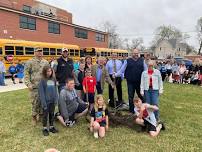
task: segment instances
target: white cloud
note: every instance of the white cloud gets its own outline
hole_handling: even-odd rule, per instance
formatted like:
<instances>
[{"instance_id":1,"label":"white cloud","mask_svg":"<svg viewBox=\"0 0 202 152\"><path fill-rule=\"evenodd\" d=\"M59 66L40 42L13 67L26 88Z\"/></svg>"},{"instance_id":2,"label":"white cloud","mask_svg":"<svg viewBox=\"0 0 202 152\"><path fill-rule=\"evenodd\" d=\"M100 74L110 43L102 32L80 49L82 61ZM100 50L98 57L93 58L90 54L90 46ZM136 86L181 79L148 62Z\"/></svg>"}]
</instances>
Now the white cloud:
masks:
<instances>
[{"instance_id":1,"label":"white cloud","mask_svg":"<svg viewBox=\"0 0 202 152\"><path fill-rule=\"evenodd\" d=\"M188 32L192 36L189 41L191 45L198 47L196 37L196 33L189 31L194 31L197 20L202 14L202 10L201 8L202 4L202 0L196 0L192 1L188 0L134 0L97 0L68 0L64 1L60 0L40 0L40 1L65 9L73 14L73 22L84 26L93 27L97 27L101 23L105 21L110 21L114 24L117 25L119 33L124 37L130 37L128 38L139 37L143 37L146 45L148 46L150 41L152 41L154 31L158 26L163 25L171 25L175 26L184 32Z\"/></svg>"}]
</instances>

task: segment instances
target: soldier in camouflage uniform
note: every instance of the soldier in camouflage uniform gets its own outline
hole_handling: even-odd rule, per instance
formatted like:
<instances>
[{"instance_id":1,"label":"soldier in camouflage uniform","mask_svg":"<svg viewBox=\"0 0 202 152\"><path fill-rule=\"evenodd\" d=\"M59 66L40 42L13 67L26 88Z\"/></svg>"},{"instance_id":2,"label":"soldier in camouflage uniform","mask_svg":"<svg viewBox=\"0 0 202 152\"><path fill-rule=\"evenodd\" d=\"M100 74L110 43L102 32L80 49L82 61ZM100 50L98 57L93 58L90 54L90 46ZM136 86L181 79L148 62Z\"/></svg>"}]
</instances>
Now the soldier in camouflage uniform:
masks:
<instances>
[{"instance_id":1,"label":"soldier in camouflage uniform","mask_svg":"<svg viewBox=\"0 0 202 152\"><path fill-rule=\"evenodd\" d=\"M25 66L25 83L28 88L30 92L31 97L32 109L32 113L33 123L35 126L39 117L39 114L42 114L41 104L39 100L38 89L38 85L41 79L42 73L42 71L43 67L49 65L48 60L47 62L44 58L43 60L43 53L41 48L36 48L35 51L35 57L28 61L27 62Z\"/></svg>"}]
</instances>

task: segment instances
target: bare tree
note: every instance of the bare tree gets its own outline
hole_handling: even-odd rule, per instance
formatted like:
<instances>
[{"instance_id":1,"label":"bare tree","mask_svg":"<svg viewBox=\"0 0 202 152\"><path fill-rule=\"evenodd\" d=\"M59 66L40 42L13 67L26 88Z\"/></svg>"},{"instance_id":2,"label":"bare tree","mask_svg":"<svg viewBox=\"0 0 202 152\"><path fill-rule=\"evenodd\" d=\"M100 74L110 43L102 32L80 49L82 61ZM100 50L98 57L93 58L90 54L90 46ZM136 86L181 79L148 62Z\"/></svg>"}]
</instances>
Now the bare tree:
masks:
<instances>
[{"instance_id":1,"label":"bare tree","mask_svg":"<svg viewBox=\"0 0 202 152\"><path fill-rule=\"evenodd\" d=\"M197 33L197 37L199 44L198 54L200 55L201 54L202 44L202 17L198 19L196 27Z\"/></svg>"},{"instance_id":2,"label":"bare tree","mask_svg":"<svg viewBox=\"0 0 202 152\"><path fill-rule=\"evenodd\" d=\"M140 36L139 38L134 38L131 40L127 39L127 38L123 40L123 48L128 50L131 51L136 48L137 48L141 51L145 50L145 48L143 44L143 40Z\"/></svg>"},{"instance_id":3,"label":"bare tree","mask_svg":"<svg viewBox=\"0 0 202 152\"><path fill-rule=\"evenodd\" d=\"M120 36L117 31L117 26L108 21L107 21L103 23L97 28L104 31L108 33L109 34L108 41L109 46L107 47L116 49L120 48L118 49L126 49L130 51L134 49L135 48L139 48L141 50L145 48L143 45L143 39L139 37L140 38L135 38L131 40L130 40L127 38L124 39L120 37Z\"/></svg>"},{"instance_id":4,"label":"bare tree","mask_svg":"<svg viewBox=\"0 0 202 152\"><path fill-rule=\"evenodd\" d=\"M197 53L195 51L195 48L192 46L190 46L188 45L186 49L186 54L189 54L195 52L193 53Z\"/></svg>"},{"instance_id":5,"label":"bare tree","mask_svg":"<svg viewBox=\"0 0 202 152\"><path fill-rule=\"evenodd\" d=\"M143 39L141 38L134 38L133 40L132 38L132 43L131 47L134 49L137 48L142 47L143 43Z\"/></svg>"},{"instance_id":6,"label":"bare tree","mask_svg":"<svg viewBox=\"0 0 202 152\"><path fill-rule=\"evenodd\" d=\"M161 26L160 26L156 29L155 34L154 43L158 42L160 40L166 40L175 39L179 41L183 41L185 42L190 36L187 34L186 33L184 34L178 29L175 27L170 25L168 26L163 25Z\"/></svg>"},{"instance_id":7,"label":"bare tree","mask_svg":"<svg viewBox=\"0 0 202 152\"><path fill-rule=\"evenodd\" d=\"M118 33L117 32L117 26L108 21L107 21L103 23L102 23L99 28L100 29L108 33L109 34L108 41L109 46L107 47L112 48L116 49L121 47L121 43L122 41Z\"/></svg>"}]
</instances>

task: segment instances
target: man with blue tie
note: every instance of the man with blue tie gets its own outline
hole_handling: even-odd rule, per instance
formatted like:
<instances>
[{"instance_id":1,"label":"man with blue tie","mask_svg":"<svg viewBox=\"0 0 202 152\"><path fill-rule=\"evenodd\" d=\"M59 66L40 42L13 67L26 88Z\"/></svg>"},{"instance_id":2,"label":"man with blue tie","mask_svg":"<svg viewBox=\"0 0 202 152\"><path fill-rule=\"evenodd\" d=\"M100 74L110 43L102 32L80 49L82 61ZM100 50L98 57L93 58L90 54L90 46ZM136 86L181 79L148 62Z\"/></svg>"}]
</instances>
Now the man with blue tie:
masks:
<instances>
[{"instance_id":1,"label":"man with blue tie","mask_svg":"<svg viewBox=\"0 0 202 152\"><path fill-rule=\"evenodd\" d=\"M115 106L114 103L117 101L114 101L114 90L110 84L109 86L109 106L114 107L123 103L122 94L122 83L123 73L118 73L120 74L115 76L115 75L120 68L121 70L122 65L122 61L118 60L117 57L117 53L112 53L112 59L107 62L106 67L107 70L109 74L111 79L114 83L116 87L118 99L118 104L117 102Z\"/></svg>"}]
</instances>

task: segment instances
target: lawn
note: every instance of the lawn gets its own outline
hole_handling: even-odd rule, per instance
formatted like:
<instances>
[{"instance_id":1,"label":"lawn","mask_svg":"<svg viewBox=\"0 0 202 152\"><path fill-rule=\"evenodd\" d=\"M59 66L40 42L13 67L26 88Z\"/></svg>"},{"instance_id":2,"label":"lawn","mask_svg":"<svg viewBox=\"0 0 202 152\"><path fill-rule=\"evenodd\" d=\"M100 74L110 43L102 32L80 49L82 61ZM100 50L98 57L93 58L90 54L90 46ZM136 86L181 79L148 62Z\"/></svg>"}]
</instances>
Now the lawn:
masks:
<instances>
[{"instance_id":1,"label":"lawn","mask_svg":"<svg viewBox=\"0 0 202 152\"><path fill-rule=\"evenodd\" d=\"M151 138L145 133L140 133L134 130L124 127L119 127L111 128L104 139L95 140L93 136L89 132L87 128L88 125L85 119L81 119L73 128L64 128L58 122L55 126L59 129L59 133L54 135L52 134L47 137L43 137L41 130L41 123L34 128L31 123L31 105L29 102L29 94L28 90L22 90L6 93L0 93L0 152L43 152L46 148L54 147L63 152L99 152L97 151L105 152L109 151L118 152L173 152L191 152L202 151L202 88L200 87L188 85L184 85L164 84L165 91L160 100L161 118L166 123L166 131L164 131L156 138ZM127 98L126 89L124 86L124 97ZM107 94L107 88L105 94Z\"/></svg>"}]
</instances>

